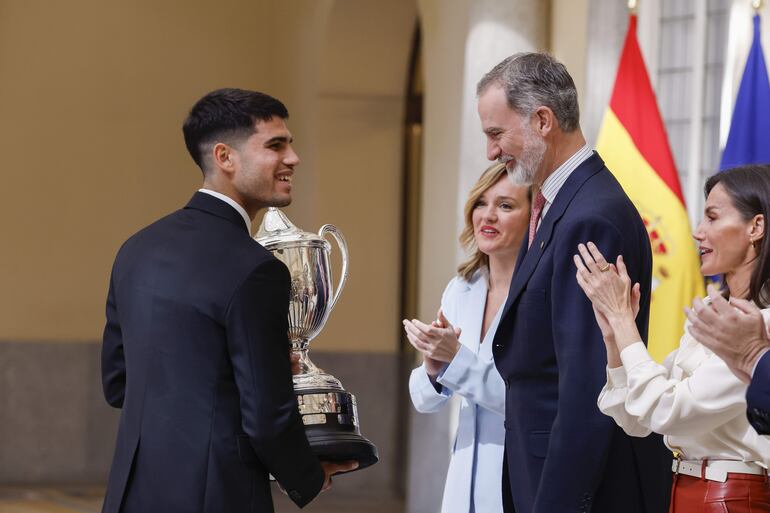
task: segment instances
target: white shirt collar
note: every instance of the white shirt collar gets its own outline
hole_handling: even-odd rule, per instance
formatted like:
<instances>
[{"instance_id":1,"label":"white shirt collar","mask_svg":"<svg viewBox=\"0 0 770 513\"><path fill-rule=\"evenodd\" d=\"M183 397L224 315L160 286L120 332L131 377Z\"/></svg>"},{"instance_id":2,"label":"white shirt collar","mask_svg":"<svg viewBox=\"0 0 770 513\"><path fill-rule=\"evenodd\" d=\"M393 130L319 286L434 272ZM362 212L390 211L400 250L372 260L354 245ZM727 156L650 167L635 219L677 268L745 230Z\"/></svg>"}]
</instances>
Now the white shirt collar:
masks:
<instances>
[{"instance_id":1,"label":"white shirt collar","mask_svg":"<svg viewBox=\"0 0 770 513\"><path fill-rule=\"evenodd\" d=\"M549 206L555 199L559 191L570 175L575 169L592 155L592 151L589 145L586 144L570 157L549 176L544 182L542 186L541 191L546 200L546 206Z\"/></svg>"},{"instance_id":2,"label":"white shirt collar","mask_svg":"<svg viewBox=\"0 0 770 513\"><path fill-rule=\"evenodd\" d=\"M200 188L198 191L212 196L221 200L225 202L234 208L242 217L246 225L248 233L251 233L251 221L247 213L243 207L234 200L228 196L212 190L203 188Z\"/></svg>"}]
</instances>

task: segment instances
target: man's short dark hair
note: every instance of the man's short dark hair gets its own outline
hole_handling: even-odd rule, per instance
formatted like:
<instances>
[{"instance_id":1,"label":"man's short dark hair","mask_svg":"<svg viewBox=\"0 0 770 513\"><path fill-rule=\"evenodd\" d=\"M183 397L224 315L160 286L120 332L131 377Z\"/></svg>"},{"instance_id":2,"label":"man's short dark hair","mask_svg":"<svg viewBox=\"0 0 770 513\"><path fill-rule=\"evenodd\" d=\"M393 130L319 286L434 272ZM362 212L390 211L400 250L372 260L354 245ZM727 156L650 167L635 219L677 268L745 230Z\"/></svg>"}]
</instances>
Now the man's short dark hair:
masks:
<instances>
[{"instance_id":1,"label":"man's short dark hair","mask_svg":"<svg viewBox=\"0 0 770 513\"><path fill-rule=\"evenodd\" d=\"M505 59L482 77L477 86L477 95L484 93L489 86L496 85L502 87L506 95L508 106L519 114L530 116L539 106L545 106L551 109L558 121L561 129L566 132L571 132L579 127L579 108L576 87L565 66L550 55L543 53L517 53Z\"/></svg>"},{"instance_id":2,"label":"man's short dark hair","mask_svg":"<svg viewBox=\"0 0 770 513\"><path fill-rule=\"evenodd\" d=\"M257 121L267 121L276 116L283 119L288 118L288 111L282 102L264 93L234 88L222 88L209 93L196 102L183 124L183 130L186 147L195 162L205 174L206 170L203 157L206 152L205 147L220 142L234 143L238 140L247 138L254 133Z\"/></svg>"}]
</instances>

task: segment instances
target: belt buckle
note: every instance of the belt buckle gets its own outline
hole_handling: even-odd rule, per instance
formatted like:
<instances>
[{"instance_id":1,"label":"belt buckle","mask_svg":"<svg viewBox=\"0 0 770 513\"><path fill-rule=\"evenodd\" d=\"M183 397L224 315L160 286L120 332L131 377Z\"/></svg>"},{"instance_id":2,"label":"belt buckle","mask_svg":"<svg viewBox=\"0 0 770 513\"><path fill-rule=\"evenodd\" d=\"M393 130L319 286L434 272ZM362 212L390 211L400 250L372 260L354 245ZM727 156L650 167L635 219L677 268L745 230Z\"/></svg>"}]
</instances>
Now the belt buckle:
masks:
<instances>
[{"instance_id":1,"label":"belt buckle","mask_svg":"<svg viewBox=\"0 0 770 513\"><path fill-rule=\"evenodd\" d=\"M679 474L679 470L681 463L682 459L681 457L681 453L677 452L674 452L674 457L675 465L673 469L673 473L675 474Z\"/></svg>"},{"instance_id":2,"label":"belt buckle","mask_svg":"<svg viewBox=\"0 0 770 513\"><path fill-rule=\"evenodd\" d=\"M726 482L728 475L727 477L728 472L724 469L712 468L706 468L706 479L713 481L722 482L722 483Z\"/></svg>"}]
</instances>

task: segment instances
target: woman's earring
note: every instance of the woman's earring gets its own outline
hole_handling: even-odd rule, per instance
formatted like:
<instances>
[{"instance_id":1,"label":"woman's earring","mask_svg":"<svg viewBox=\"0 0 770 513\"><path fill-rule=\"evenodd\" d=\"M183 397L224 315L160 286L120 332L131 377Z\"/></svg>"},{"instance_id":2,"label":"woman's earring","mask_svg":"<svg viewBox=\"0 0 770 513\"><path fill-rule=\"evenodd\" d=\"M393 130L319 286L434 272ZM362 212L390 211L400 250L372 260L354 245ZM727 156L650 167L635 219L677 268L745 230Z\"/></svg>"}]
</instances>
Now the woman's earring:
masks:
<instances>
[{"instance_id":1,"label":"woman's earring","mask_svg":"<svg viewBox=\"0 0 770 513\"><path fill-rule=\"evenodd\" d=\"M756 249L756 240L751 239L753 240L751 240L751 245L753 249Z\"/></svg>"}]
</instances>

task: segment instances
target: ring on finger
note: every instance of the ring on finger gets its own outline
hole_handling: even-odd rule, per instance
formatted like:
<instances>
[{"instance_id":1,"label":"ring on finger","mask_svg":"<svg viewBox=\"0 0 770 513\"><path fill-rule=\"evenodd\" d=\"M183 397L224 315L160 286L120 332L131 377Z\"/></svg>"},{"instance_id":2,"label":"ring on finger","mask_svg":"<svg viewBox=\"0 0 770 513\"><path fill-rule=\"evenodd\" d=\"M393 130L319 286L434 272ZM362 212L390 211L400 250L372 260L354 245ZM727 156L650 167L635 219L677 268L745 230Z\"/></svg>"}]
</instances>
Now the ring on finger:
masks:
<instances>
[{"instance_id":1,"label":"ring on finger","mask_svg":"<svg viewBox=\"0 0 770 513\"><path fill-rule=\"evenodd\" d=\"M600 272L605 272L610 269L610 264L605 262L605 263L603 266L599 267Z\"/></svg>"}]
</instances>

